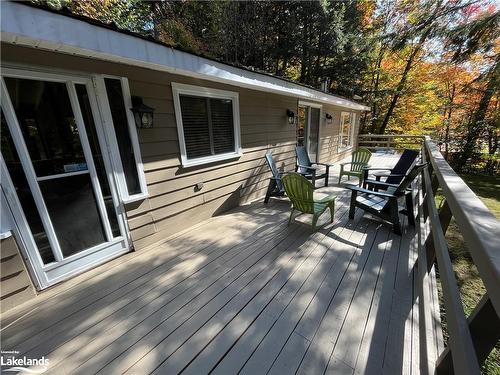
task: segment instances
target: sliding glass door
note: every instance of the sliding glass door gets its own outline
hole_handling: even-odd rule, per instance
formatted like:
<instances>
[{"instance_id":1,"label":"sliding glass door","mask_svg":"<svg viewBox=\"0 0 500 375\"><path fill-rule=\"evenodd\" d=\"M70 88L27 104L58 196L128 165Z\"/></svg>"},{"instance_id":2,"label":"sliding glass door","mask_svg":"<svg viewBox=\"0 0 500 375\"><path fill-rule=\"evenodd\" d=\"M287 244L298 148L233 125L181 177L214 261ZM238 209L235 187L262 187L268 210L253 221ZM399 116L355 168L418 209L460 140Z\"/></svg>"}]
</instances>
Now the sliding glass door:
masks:
<instances>
[{"instance_id":1,"label":"sliding glass door","mask_svg":"<svg viewBox=\"0 0 500 375\"><path fill-rule=\"evenodd\" d=\"M321 107L303 104L299 104L298 118L297 141L297 146L305 146L312 162L316 162L318 155L319 136L320 128L320 119Z\"/></svg>"},{"instance_id":2,"label":"sliding glass door","mask_svg":"<svg viewBox=\"0 0 500 375\"><path fill-rule=\"evenodd\" d=\"M124 221L109 168L110 164L105 158L106 153L100 151L106 145L90 79L57 76L10 70L5 71L2 80L2 158L12 186L16 192L20 215L30 232L27 239L37 273L43 287L52 284L116 255L128 250Z\"/></svg>"}]
</instances>

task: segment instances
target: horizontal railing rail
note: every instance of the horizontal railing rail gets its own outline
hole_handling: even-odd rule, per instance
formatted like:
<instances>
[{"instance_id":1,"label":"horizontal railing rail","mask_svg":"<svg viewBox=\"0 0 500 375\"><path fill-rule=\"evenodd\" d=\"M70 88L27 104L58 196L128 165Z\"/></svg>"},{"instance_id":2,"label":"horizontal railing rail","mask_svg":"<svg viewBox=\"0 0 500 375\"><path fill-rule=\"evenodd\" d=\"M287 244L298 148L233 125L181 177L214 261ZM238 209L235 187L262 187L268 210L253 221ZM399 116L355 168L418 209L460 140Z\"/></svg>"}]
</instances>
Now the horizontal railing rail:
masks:
<instances>
[{"instance_id":1,"label":"horizontal railing rail","mask_svg":"<svg viewBox=\"0 0 500 375\"><path fill-rule=\"evenodd\" d=\"M438 147L429 137L421 137L401 135L387 136L359 135L358 147L366 147L367 142L379 141L384 146L373 146L372 148L390 149L400 139L411 139L420 143L422 161L428 165L422 172L416 187L418 250L418 282L420 349L420 366L422 374L481 374L480 367L500 338L500 222L477 196L456 173L445 160ZM466 317L451 260L445 233L453 217L464 240L485 287L486 292L469 317ZM446 348L435 343L443 340L442 333L433 329L436 324L431 295L436 287L430 277L439 272L448 339ZM438 209L436 198L438 190L443 199Z\"/></svg>"},{"instance_id":2,"label":"horizontal railing rail","mask_svg":"<svg viewBox=\"0 0 500 375\"><path fill-rule=\"evenodd\" d=\"M358 146L372 150L391 150L414 149L420 149L422 146L424 140L424 136L412 135L389 135L367 134L359 134L358 137Z\"/></svg>"}]
</instances>

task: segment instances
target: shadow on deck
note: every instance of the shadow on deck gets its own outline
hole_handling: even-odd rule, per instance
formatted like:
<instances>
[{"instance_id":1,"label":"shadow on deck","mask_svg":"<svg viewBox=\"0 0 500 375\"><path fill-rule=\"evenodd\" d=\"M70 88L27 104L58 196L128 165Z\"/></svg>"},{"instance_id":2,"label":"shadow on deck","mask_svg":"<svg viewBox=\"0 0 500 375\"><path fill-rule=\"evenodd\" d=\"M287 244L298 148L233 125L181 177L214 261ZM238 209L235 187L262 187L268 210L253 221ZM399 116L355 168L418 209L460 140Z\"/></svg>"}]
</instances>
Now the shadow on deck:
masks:
<instances>
[{"instance_id":1,"label":"shadow on deck","mask_svg":"<svg viewBox=\"0 0 500 375\"><path fill-rule=\"evenodd\" d=\"M349 192L340 185L319 190L338 194L334 224L325 225L313 235L302 217L288 227L289 203L285 200L274 200L268 205L254 203L213 218L157 245L136 253L126 255L44 293L39 299L3 316L2 350L16 350L31 358L47 357L50 362L48 373L111 374L127 372L133 374L213 373L226 374L242 373L309 374L327 373L342 374L419 373L418 310L415 285L417 249L415 230L405 225L403 236L394 235L388 226L358 210L354 221L347 218Z\"/></svg>"}]
</instances>

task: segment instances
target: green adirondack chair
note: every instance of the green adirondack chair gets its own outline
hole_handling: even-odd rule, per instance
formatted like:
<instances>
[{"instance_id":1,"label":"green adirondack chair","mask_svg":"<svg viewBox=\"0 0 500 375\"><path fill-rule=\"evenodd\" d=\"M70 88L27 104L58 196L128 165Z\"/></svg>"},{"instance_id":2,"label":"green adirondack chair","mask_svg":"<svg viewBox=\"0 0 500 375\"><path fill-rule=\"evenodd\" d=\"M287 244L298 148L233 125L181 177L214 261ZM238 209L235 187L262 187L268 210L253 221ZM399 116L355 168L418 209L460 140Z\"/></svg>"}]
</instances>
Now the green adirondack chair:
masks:
<instances>
[{"instance_id":1,"label":"green adirondack chair","mask_svg":"<svg viewBox=\"0 0 500 375\"><path fill-rule=\"evenodd\" d=\"M304 177L298 173L288 173L281 178L286 192L292 203L292 206L288 225L291 223L293 216L295 210L305 213L313 215L312 226L313 233L316 231L316 224L318 219L325 211L328 207L330 210L330 219L333 223L335 203L335 196L330 195L322 199L314 199L314 186Z\"/></svg>"},{"instance_id":2,"label":"green adirondack chair","mask_svg":"<svg viewBox=\"0 0 500 375\"><path fill-rule=\"evenodd\" d=\"M351 176L358 177L359 181L359 186L362 186L363 177L364 173L364 168L368 167L368 163L371 157L371 153L368 149L360 148L360 149L352 153L352 162L340 163L341 171L340 169L339 179L338 183L340 184L343 175L347 175L349 180ZM350 165L350 169L346 170L346 165Z\"/></svg>"}]
</instances>

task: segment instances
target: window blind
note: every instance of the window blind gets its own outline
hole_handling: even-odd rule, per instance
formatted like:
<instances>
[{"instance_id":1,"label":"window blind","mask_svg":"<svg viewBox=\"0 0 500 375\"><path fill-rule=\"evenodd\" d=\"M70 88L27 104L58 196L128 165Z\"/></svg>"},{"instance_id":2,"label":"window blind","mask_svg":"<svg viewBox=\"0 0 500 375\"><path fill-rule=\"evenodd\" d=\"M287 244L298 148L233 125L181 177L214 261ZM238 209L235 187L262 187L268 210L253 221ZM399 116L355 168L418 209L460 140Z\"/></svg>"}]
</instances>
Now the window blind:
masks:
<instances>
[{"instance_id":1,"label":"window blind","mask_svg":"<svg viewBox=\"0 0 500 375\"><path fill-rule=\"evenodd\" d=\"M205 98L188 96L180 96L182 119L186 149L186 151L188 158L196 158L211 155L211 147L209 127L207 102Z\"/></svg>"},{"instance_id":2,"label":"window blind","mask_svg":"<svg viewBox=\"0 0 500 375\"><path fill-rule=\"evenodd\" d=\"M214 154L218 154L230 152L234 152L234 128L233 123L232 100L210 99L210 104L212 125L214 148Z\"/></svg>"},{"instance_id":3,"label":"window blind","mask_svg":"<svg viewBox=\"0 0 500 375\"><path fill-rule=\"evenodd\" d=\"M183 95L179 95L180 100L183 130L187 157L190 159L232 152L235 150L234 124L233 119L232 101L228 99L207 98L195 96Z\"/></svg>"}]
</instances>

